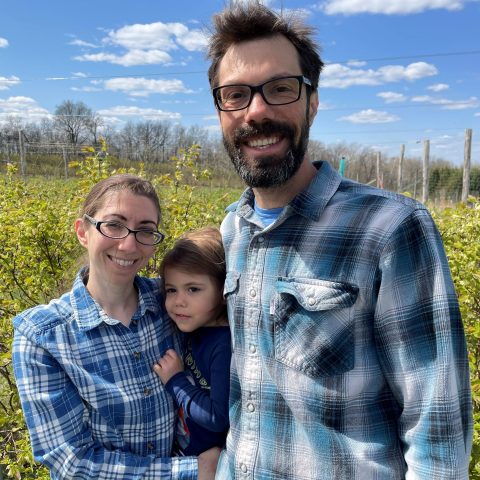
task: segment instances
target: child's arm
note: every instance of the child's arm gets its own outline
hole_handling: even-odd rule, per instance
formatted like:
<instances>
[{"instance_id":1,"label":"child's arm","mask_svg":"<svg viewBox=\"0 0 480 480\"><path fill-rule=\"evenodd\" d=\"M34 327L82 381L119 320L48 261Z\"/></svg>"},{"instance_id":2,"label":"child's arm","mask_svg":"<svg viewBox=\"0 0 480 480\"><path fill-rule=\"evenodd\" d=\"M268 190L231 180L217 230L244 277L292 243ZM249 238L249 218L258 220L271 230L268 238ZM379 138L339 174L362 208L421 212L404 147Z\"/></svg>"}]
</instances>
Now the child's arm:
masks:
<instances>
[{"instance_id":1,"label":"child's arm","mask_svg":"<svg viewBox=\"0 0 480 480\"><path fill-rule=\"evenodd\" d=\"M182 359L178 355L174 349L168 349L162 358L155 363L153 367L154 371L160 378L163 384L166 385L169 380L176 374L184 371L184 367Z\"/></svg>"},{"instance_id":2,"label":"child's arm","mask_svg":"<svg viewBox=\"0 0 480 480\"><path fill-rule=\"evenodd\" d=\"M228 404L231 348L229 344L217 345L210 358L210 390L203 389L191 383L182 370L177 370L174 374L173 359L163 357L154 367L154 371L159 375L163 383L163 378L168 379L164 385L176 400L177 404L183 407L187 415L197 424L209 430L217 432L227 431L229 425L228 412ZM179 357L174 351L171 356ZM164 371L165 367L168 372Z\"/></svg>"}]
</instances>

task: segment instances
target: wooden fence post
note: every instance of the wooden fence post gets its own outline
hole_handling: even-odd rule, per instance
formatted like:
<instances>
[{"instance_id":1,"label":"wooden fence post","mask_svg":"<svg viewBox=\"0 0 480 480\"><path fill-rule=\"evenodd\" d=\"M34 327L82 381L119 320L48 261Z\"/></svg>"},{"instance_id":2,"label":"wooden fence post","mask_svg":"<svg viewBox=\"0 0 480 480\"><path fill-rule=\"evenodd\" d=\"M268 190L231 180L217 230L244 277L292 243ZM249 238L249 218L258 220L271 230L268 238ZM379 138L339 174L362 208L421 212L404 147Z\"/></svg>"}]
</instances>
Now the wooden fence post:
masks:
<instances>
[{"instance_id":1,"label":"wooden fence post","mask_svg":"<svg viewBox=\"0 0 480 480\"><path fill-rule=\"evenodd\" d=\"M20 169L22 177L24 177L26 173L25 149L24 146L24 137L23 132L20 128L18 131L19 145L20 168Z\"/></svg>"},{"instance_id":2,"label":"wooden fence post","mask_svg":"<svg viewBox=\"0 0 480 480\"><path fill-rule=\"evenodd\" d=\"M379 152L377 152L376 161L376 186L379 188L383 188L381 176L382 175L381 170L381 153Z\"/></svg>"},{"instance_id":3,"label":"wooden fence post","mask_svg":"<svg viewBox=\"0 0 480 480\"><path fill-rule=\"evenodd\" d=\"M405 146L406 145L402 144L400 150L399 162L398 169L397 189L398 193L402 191L402 189L403 169Z\"/></svg>"},{"instance_id":4,"label":"wooden fence post","mask_svg":"<svg viewBox=\"0 0 480 480\"><path fill-rule=\"evenodd\" d=\"M463 178L462 189L462 193L461 202L466 203L469 195L470 181L471 159L472 132L472 129L466 129L465 133L464 156Z\"/></svg>"},{"instance_id":5,"label":"wooden fence post","mask_svg":"<svg viewBox=\"0 0 480 480\"><path fill-rule=\"evenodd\" d=\"M429 167L430 145L430 140L424 140L423 161L423 180L422 187L423 185L422 194L422 202L424 204L428 201L429 193Z\"/></svg>"}]
</instances>

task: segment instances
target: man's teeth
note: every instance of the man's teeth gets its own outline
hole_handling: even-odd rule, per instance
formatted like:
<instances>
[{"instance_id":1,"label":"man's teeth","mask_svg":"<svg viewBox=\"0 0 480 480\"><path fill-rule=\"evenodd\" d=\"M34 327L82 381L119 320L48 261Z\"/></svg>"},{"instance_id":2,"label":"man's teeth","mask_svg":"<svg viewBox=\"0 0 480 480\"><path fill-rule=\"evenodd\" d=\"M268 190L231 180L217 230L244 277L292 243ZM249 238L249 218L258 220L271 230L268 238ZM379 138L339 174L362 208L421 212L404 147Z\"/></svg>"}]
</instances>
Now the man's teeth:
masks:
<instances>
[{"instance_id":1,"label":"man's teeth","mask_svg":"<svg viewBox=\"0 0 480 480\"><path fill-rule=\"evenodd\" d=\"M125 260L113 257L111 257L114 262L124 267L133 265L134 261L135 260Z\"/></svg>"},{"instance_id":2,"label":"man's teeth","mask_svg":"<svg viewBox=\"0 0 480 480\"><path fill-rule=\"evenodd\" d=\"M275 136L276 137L272 137L260 139L256 139L248 141L248 146L257 148L260 147L265 147L273 144L278 142L279 138Z\"/></svg>"}]
</instances>

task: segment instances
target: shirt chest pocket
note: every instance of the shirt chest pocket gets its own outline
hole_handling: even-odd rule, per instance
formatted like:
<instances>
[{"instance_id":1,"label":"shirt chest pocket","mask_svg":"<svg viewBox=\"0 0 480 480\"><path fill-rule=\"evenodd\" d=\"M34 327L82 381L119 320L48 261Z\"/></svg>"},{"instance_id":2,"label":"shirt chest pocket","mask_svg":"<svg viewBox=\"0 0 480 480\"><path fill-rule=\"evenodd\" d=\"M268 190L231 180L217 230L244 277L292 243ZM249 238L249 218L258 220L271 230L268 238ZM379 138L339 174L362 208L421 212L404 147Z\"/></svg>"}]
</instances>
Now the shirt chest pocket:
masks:
<instances>
[{"instance_id":1,"label":"shirt chest pocket","mask_svg":"<svg viewBox=\"0 0 480 480\"><path fill-rule=\"evenodd\" d=\"M279 278L276 283L275 294L272 299L271 310L273 317L275 360L313 377L325 377L341 374L354 368L353 306L358 296L358 287L350 284L303 278Z\"/></svg>"}]
</instances>

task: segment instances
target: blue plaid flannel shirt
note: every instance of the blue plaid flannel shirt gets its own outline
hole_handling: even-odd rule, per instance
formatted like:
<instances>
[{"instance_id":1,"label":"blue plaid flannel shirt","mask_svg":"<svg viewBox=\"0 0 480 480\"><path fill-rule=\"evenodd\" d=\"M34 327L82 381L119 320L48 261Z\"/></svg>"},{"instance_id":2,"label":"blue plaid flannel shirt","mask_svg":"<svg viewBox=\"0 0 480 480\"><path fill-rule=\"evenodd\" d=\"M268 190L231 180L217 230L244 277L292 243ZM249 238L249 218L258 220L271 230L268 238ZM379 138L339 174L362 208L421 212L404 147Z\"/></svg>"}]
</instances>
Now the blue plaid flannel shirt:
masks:
<instances>
[{"instance_id":1,"label":"blue plaid flannel shirt","mask_svg":"<svg viewBox=\"0 0 480 480\"><path fill-rule=\"evenodd\" d=\"M22 313L14 318L13 366L35 458L49 468L52 479L145 479L192 480L197 478L197 461L195 457L170 458L176 417L172 399L152 370L153 363L170 347L178 347L170 321L161 308L161 299L155 280L136 277L135 285L139 293L139 306L129 327L109 318L92 298L84 286L80 271L70 292L46 305L37 306Z\"/></svg>"},{"instance_id":2,"label":"blue plaid flannel shirt","mask_svg":"<svg viewBox=\"0 0 480 480\"><path fill-rule=\"evenodd\" d=\"M467 479L472 437L472 417L468 362L465 338L457 301L441 239L428 211L416 201L342 178L326 163L314 162L319 171L306 190L297 195L274 223L264 229L253 209L253 192L248 189L232 207L222 225L227 261L227 278L225 286L233 344L230 409L230 432L216 472L218 480L382 480L419 479L432 480Z\"/></svg>"}]
</instances>

